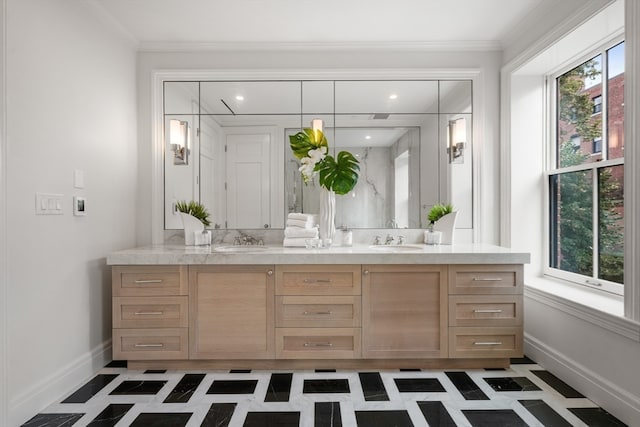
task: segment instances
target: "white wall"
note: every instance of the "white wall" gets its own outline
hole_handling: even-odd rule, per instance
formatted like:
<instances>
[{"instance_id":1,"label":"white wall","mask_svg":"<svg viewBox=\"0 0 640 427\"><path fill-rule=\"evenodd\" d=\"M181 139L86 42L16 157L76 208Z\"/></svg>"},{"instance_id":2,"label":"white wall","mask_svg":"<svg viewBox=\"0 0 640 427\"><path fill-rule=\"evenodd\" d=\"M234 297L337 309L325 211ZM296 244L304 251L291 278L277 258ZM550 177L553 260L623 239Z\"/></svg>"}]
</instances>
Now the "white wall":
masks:
<instances>
[{"instance_id":1,"label":"white wall","mask_svg":"<svg viewBox=\"0 0 640 427\"><path fill-rule=\"evenodd\" d=\"M454 70L481 70L476 96L479 102L475 117L478 126L474 141L481 164L480 172L480 215L487 219L480 224L479 236L481 241L488 243L498 243L499 219L493 211L498 204L499 154L498 132L499 116L499 67L501 63L501 53L473 51L463 52L380 50L355 51L346 47L326 52L318 49L311 51L277 50L260 52L239 50L233 51L170 53L156 52L141 52L138 57L138 120L140 124L138 129L140 168L138 177L141 188L137 221L138 239L139 243L151 243L153 231L149 207L152 202L151 195L154 190L152 165L153 159L152 110L152 72L156 70L293 70L297 71L312 70L355 70L420 69L449 71Z\"/></svg>"},{"instance_id":2,"label":"white wall","mask_svg":"<svg viewBox=\"0 0 640 427\"><path fill-rule=\"evenodd\" d=\"M6 172L8 229L6 234L8 361L9 426L18 425L91 376L109 356L111 312L110 272L105 264L105 256L111 251L135 246L135 225L137 161L136 143L135 52L130 41L111 27L93 7L83 0L6 0L7 123ZM64 193L64 216L35 216L35 192ZM72 195L84 195L87 199L87 217L73 217L72 212ZM84 170L85 189L74 189L74 170Z\"/></svg>"}]
</instances>

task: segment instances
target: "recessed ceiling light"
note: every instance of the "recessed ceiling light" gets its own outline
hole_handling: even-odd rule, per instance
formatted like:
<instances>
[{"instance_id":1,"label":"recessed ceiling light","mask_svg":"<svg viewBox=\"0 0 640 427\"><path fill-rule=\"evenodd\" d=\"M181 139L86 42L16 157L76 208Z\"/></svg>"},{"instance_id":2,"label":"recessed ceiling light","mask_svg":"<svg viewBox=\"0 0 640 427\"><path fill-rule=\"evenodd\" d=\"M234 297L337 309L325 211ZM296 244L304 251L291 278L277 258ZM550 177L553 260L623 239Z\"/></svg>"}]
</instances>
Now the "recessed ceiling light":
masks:
<instances>
[{"instance_id":1,"label":"recessed ceiling light","mask_svg":"<svg viewBox=\"0 0 640 427\"><path fill-rule=\"evenodd\" d=\"M371 136L370 135L366 135L365 138L365 139L370 140L371 138Z\"/></svg>"},{"instance_id":2,"label":"recessed ceiling light","mask_svg":"<svg viewBox=\"0 0 640 427\"><path fill-rule=\"evenodd\" d=\"M394 100L398 98L397 94L391 94L389 97L390 100Z\"/></svg>"},{"instance_id":3,"label":"recessed ceiling light","mask_svg":"<svg viewBox=\"0 0 640 427\"><path fill-rule=\"evenodd\" d=\"M243 101L244 100L244 96L240 95L238 95L234 98L239 101Z\"/></svg>"}]
</instances>

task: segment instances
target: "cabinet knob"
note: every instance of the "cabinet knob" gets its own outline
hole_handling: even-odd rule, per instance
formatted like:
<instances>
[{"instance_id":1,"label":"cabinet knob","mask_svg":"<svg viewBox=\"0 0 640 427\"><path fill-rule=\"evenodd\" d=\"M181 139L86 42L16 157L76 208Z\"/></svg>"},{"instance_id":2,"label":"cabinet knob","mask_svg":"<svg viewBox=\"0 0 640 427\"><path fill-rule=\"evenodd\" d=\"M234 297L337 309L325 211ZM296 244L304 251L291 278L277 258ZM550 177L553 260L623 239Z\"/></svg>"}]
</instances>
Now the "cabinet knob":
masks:
<instances>
[{"instance_id":1,"label":"cabinet knob","mask_svg":"<svg viewBox=\"0 0 640 427\"><path fill-rule=\"evenodd\" d=\"M368 275L369 274L369 270L364 270L363 273L364 275Z\"/></svg>"},{"instance_id":2,"label":"cabinet knob","mask_svg":"<svg viewBox=\"0 0 640 427\"><path fill-rule=\"evenodd\" d=\"M274 270L268 270L267 273L267 275L272 276L274 272L272 271Z\"/></svg>"}]
</instances>

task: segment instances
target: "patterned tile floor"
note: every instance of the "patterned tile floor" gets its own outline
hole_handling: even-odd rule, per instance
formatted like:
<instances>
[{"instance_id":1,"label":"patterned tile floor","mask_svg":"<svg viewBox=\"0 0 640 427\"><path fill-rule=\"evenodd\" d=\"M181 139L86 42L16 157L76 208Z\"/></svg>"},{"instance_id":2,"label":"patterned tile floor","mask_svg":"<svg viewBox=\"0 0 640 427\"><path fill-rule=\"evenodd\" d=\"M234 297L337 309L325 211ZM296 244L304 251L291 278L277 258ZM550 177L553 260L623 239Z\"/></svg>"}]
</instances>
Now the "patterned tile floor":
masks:
<instances>
[{"instance_id":1,"label":"patterned tile floor","mask_svg":"<svg viewBox=\"0 0 640 427\"><path fill-rule=\"evenodd\" d=\"M30 427L97 426L238 427L336 427L347 426L370 427L456 426L487 427L525 426L568 427L589 426L616 427L624 424L528 358L513 359L509 370L390 370L371 372L331 370L277 372L240 370L195 372L173 371L131 371L121 362L112 362L87 383L24 424Z\"/></svg>"}]
</instances>

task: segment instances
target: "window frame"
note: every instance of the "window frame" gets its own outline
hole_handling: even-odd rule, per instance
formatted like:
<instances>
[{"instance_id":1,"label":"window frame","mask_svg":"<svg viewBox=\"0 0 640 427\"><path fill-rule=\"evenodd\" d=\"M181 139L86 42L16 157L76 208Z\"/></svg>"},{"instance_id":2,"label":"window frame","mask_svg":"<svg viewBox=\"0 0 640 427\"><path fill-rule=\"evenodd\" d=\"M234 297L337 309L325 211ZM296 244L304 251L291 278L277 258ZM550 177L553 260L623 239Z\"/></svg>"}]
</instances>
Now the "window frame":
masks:
<instances>
[{"instance_id":1,"label":"window frame","mask_svg":"<svg viewBox=\"0 0 640 427\"><path fill-rule=\"evenodd\" d=\"M587 61L601 55L602 61L601 95L602 99L601 111L597 113L602 115L601 152L592 154L605 156L605 148L608 141L608 60L607 51L625 41L624 36L620 36L603 43L572 61L561 66L546 75L546 97L548 132L545 145L547 152L545 170L543 174L544 182L543 202L544 210L544 249L543 276L618 295L624 295L624 285L614 282L598 278L597 274L599 270L599 248L597 244L599 236L598 211L598 184L599 170L620 165L624 166L624 157L604 160L566 167L559 167L557 160L557 138L558 134L557 117L558 91L557 82L559 77ZM588 276L551 267L551 207L551 180L553 176L585 170L591 170L593 196L592 200L593 276Z\"/></svg>"}]
</instances>

